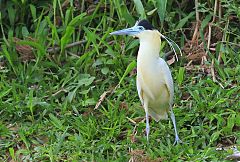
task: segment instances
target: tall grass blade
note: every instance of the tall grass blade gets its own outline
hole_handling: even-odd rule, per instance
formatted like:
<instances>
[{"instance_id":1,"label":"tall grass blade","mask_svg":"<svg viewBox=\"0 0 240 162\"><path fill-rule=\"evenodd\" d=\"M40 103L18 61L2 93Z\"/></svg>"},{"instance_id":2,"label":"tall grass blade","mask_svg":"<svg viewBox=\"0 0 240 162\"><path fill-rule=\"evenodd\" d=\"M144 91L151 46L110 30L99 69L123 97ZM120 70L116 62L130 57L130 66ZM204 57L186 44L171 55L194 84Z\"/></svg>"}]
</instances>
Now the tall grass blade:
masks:
<instances>
[{"instance_id":1,"label":"tall grass blade","mask_svg":"<svg viewBox=\"0 0 240 162\"><path fill-rule=\"evenodd\" d=\"M14 61L12 57L8 51L6 45L2 45L2 48L4 56L6 57L13 70L16 75L17 73L17 72L16 68L14 64Z\"/></svg>"},{"instance_id":2,"label":"tall grass blade","mask_svg":"<svg viewBox=\"0 0 240 162\"><path fill-rule=\"evenodd\" d=\"M140 16L140 19L146 19L146 16L144 8L142 3L141 0L134 0L134 1L136 8L137 11Z\"/></svg>"},{"instance_id":3,"label":"tall grass blade","mask_svg":"<svg viewBox=\"0 0 240 162\"><path fill-rule=\"evenodd\" d=\"M159 9L157 11L160 18L161 24L163 24L165 17L167 2L167 0L156 0L156 7Z\"/></svg>"}]
</instances>

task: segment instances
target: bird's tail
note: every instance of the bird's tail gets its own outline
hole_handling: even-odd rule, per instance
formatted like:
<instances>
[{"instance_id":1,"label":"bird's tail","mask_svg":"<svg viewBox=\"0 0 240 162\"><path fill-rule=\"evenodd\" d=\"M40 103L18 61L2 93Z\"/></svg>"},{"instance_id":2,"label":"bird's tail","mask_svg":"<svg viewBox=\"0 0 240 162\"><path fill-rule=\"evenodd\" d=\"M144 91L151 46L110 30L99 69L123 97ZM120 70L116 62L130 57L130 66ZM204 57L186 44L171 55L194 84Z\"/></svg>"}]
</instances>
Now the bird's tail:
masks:
<instances>
[{"instance_id":1,"label":"bird's tail","mask_svg":"<svg viewBox=\"0 0 240 162\"><path fill-rule=\"evenodd\" d=\"M157 112L153 110L155 109L149 108L148 110L149 114L154 120L158 122L160 120L164 120L168 119L168 108L164 109L166 110L161 110L161 112Z\"/></svg>"}]
</instances>

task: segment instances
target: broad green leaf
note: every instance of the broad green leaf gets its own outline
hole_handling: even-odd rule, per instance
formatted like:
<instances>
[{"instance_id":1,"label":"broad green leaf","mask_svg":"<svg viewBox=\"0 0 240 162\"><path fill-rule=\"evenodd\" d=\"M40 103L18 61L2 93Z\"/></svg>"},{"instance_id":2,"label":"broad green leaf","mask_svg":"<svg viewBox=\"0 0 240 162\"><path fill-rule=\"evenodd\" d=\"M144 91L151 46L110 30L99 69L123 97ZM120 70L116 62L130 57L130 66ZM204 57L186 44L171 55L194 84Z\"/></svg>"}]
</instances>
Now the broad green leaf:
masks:
<instances>
[{"instance_id":1,"label":"broad green leaf","mask_svg":"<svg viewBox=\"0 0 240 162\"><path fill-rule=\"evenodd\" d=\"M77 90L82 86L85 85L83 86L88 86L93 83L93 82L95 78L96 77L88 77L91 75L81 75L80 78L82 79L79 79L77 85L74 89L73 91L69 92L67 97L67 101L71 103L76 94Z\"/></svg>"},{"instance_id":2,"label":"broad green leaf","mask_svg":"<svg viewBox=\"0 0 240 162\"><path fill-rule=\"evenodd\" d=\"M211 143L217 140L219 137L221 133L221 131L217 131L213 133L210 138L210 143Z\"/></svg>"},{"instance_id":3,"label":"broad green leaf","mask_svg":"<svg viewBox=\"0 0 240 162\"><path fill-rule=\"evenodd\" d=\"M93 83L93 82L95 78L96 77L91 77L87 78L83 78L79 80L78 85L78 86L82 86L83 85L87 86Z\"/></svg>"},{"instance_id":4,"label":"broad green leaf","mask_svg":"<svg viewBox=\"0 0 240 162\"><path fill-rule=\"evenodd\" d=\"M63 126L61 121L51 113L50 112L49 116L53 125L57 128L63 130Z\"/></svg>"},{"instance_id":5,"label":"broad green leaf","mask_svg":"<svg viewBox=\"0 0 240 162\"><path fill-rule=\"evenodd\" d=\"M232 132L233 128L235 124L236 118L236 114L235 113L230 115L229 116L227 120L227 126L223 129L226 134L227 132L227 134Z\"/></svg>"},{"instance_id":6,"label":"broad green leaf","mask_svg":"<svg viewBox=\"0 0 240 162\"><path fill-rule=\"evenodd\" d=\"M30 4L30 6L29 4L31 12L33 19L34 22L37 18L36 13L36 7L34 5Z\"/></svg>"},{"instance_id":7,"label":"broad green leaf","mask_svg":"<svg viewBox=\"0 0 240 162\"><path fill-rule=\"evenodd\" d=\"M72 10L72 8L71 8L67 9L67 10L65 14L65 20L64 20L66 25L67 25L71 16Z\"/></svg>"},{"instance_id":8,"label":"broad green leaf","mask_svg":"<svg viewBox=\"0 0 240 162\"><path fill-rule=\"evenodd\" d=\"M11 88L8 89L4 91L2 90L0 93L0 99L8 94L9 94L9 92L13 89Z\"/></svg>"},{"instance_id":9,"label":"broad green leaf","mask_svg":"<svg viewBox=\"0 0 240 162\"><path fill-rule=\"evenodd\" d=\"M64 35L61 39L61 52L63 52L68 42L72 41L71 37L74 31L74 27L69 25L68 27L67 25L66 31Z\"/></svg>"},{"instance_id":10,"label":"broad green leaf","mask_svg":"<svg viewBox=\"0 0 240 162\"><path fill-rule=\"evenodd\" d=\"M131 14L129 12L126 6L124 5L122 5L121 10L124 12L122 14L124 18L127 22L128 23L131 25L134 25L135 24L135 20Z\"/></svg>"},{"instance_id":11,"label":"broad green leaf","mask_svg":"<svg viewBox=\"0 0 240 162\"><path fill-rule=\"evenodd\" d=\"M35 37L39 37L40 34L41 36L47 24L47 20L46 19L42 19L43 17L44 12L43 14L44 10L45 9L43 9L39 17L34 21L37 21L37 23L35 27Z\"/></svg>"},{"instance_id":12,"label":"broad green leaf","mask_svg":"<svg viewBox=\"0 0 240 162\"><path fill-rule=\"evenodd\" d=\"M236 117L236 121L235 119L236 122L236 125L239 126L240 126L240 113L237 113Z\"/></svg>"},{"instance_id":13,"label":"broad green leaf","mask_svg":"<svg viewBox=\"0 0 240 162\"><path fill-rule=\"evenodd\" d=\"M45 18L47 21L52 30L51 32L52 34L52 43L54 46L56 42L59 43L59 38L56 26L52 23L49 16L46 16Z\"/></svg>"},{"instance_id":14,"label":"broad green leaf","mask_svg":"<svg viewBox=\"0 0 240 162\"><path fill-rule=\"evenodd\" d=\"M142 3L141 0L134 0L134 3L136 7L136 9L138 13L139 15L140 13L140 19L146 19L146 16L144 8Z\"/></svg>"},{"instance_id":15,"label":"broad green leaf","mask_svg":"<svg viewBox=\"0 0 240 162\"><path fill-rule=\"evenodd\" d=\"M121 5L119 0L114 0L112 1L114 6L115 6L117 13L118 17L120 20L121 21L122 16L123 18L122 12Z\"/></svg>"},{"instance_id":16,"label":"broad green leaf","mask_svg":"<svg viewBox=\"0 0 240 162\"><path fill-rule=\"evenodd\" d=\"M9 151L10 155L13 161L14 160L15 162L15 152L13 148L11 147L10 146Z\"/></svg>"},{"instance_id":17,"label":"broad green leaf","mask_svg":"<svg viewBox=\"0 0 240 162\"><path fill-rule=\"evenodd\" d=\"M71 103L76 94L77 91L79 87L78 85L73 91L69 92L67 98L66 98L69 103Z\"/></svg>"},{"instance_id":18,"label":"broad green leaf","mask_svg":"<svg viewBox=\"0 0 240 162\"><path fill-rule=\"evenodd\" d=\"M102 74L106 75L109 71L109 68L107 67L105 67L101 69Z\"/></svg>"},{"instance_id":19,"label":"broad green leaf","mask_svg":"<svg viewBox=\"0 0 240 162\"><path fill-rule=\"evenodd\" d=\"M8 17L11 25L13 28L15 21L16 11L12 6L8 6L8 10L7 8L8 12Z\"/></svg>"},{"instance_id":20,"label":"broad green leaf","mask_svg":"<svg viewBox=\"0 0 240 162\"><path fill-rule=\"evenodd\" d=\"M134 59L128 66L120 80L118 84L119 84L119 87L120 85L124 79L136 66L136 62Z\"/></svg>"},{"instance_id":21,"label":"broad green leaf","mask_svg":"<svg viewBox=\"0 0 240 162\"><path fill-rule=\"evenodd\" d=\"M187 23L185 22L189 22L188 21L195 13L196 12L192 12L190 13L189 14L189 15L180 20L176 28L177 29L181 28Z\"/></svg>"},{"instance_id":22,"label":"broad green leaf","mask_svg":"<svg viewBox=\"0 0 240 162\"><path fill-rule=\"evenodd\" d=\"M208 24L212 18L212 15L208 14L210 15L207 15L203 21L202 21L200 29L200 34L201 38L205 43L204 34L204 29Z\"/></svg>"},{"instance_id":23,"label":"broad green leaf","mask_svg":"<svg viewBox=\"0 0 240 162\"><path fill-rule=\"evenodd\" d=\"M156 8L152 10L148 12L147 11L147 15L149 15L149 16L155 13L156 10L157 12L158 8Z\"/></svg>"},{"instance_id":24,"label":"broad green leaf","mask_svg":"<svg viewBox=\"0 0 240 162\"><path fill-rule=\"evenodd\" d=\"M83 17L86 16L86 13L83 13L73 18L68 25L71 26L75 26L73 27L80 25Z\"/></svg>"},{"instance_id":25,"label":"broad green leaf","mask_svg":"<svg viewBox=\"0 0 240 162\"><path fill-rule=\"evenodd\" d=\"M189 92L194 99L196 101L200 101L200 97L199 92L198 90L193 90L195 91L189 91Z\"/></svg>"},{"instance_id":26,"label":"broad green leaf","mask_svg":"<svg viewBox=\"0 0 240 162\"><path fill-rule=\"evenodd\" d=\"M99 45L98 45L96 40L98 37L96 33L95 35L95 33L90 31L88 28L84 27L83 28L84 30L87 34L87 40L88 38L87 42L88 40L86 47L87 47L92 43L94 47L98 54L100 54L99 49Z\"/></svg>"},{"instance_id":27,"label":"broad green leaf","mask_svg":"<svg viewBox=\"0 0 240 162\"><path fill-rule=\"evenodd\" d=\"M129 44L126 48L126 52L127 51L138 46L139 44L139 40L134 40L130 43Z\"/></svg>"},{"instance_id":28,"label":"broad green leaf","mask_svg":"<svg viewBox=\"0 0 240 162\"><path fill-rule=\"evenodd\" d=\"M158 10L157 9L158 13L158 14L160 18L161 23L163 24L165 17L167 2L167 0L156 0L156 6Z\"/></svg>"},{"instance_id":29,"label":"broad green leaf","mask_svg":"<svg viewBox=\"0 0 240 162\"><path fill-rule=\"evenodd\" d=\"M22 140L27 148L28 150L30 146L30 144L26 137L25 132L26 134L25 130L21 129L18 131L18 135L19 134L21 140Z\"/></svg>"},{"instance_id":30,"label":"broad green leaf","mask_svg":"<svg viewBox=\"0 0 240 162\"><path fill-rule=\"evenodd\" d=\"M9 52L8 51L6 46L4 45L2 45L3 54L4 54L12 68L16 75L17 73L14 63L13 65L13 60Z\"/></svg>"},{"instance_id":31,"label":"broad green leaf","mask_svg":"<svg viewBox=\"0 0 240 162\"><path fill-rule=\"evenodd\" d=\"M85 100L84 100L82 104L84 106L96 105L96 100L95 102L94 98L89 98Z\"/></svg>"},{"instance_id":32,"label":"broad green leaf","mask_svg":"<svg viewBox=\"0 0 240 162\"><path fill-rule=\"evenodd\" d=\"M29 36L29 34L28 30L26 26L23 26L22 29L22 33L23 37L25 37Z\"/></svg>"},{"instance_id":33,"label":"broad green leaf","mask_svg":"<svg viewBox=\"0 0 240 162\"><path fill-rule=\"evenodd\" d=\"M184 79L184 75L185 69L184 67L180 67L178 72L177 79L179 85L181 85Z\"/></svg>"}]
</instances>

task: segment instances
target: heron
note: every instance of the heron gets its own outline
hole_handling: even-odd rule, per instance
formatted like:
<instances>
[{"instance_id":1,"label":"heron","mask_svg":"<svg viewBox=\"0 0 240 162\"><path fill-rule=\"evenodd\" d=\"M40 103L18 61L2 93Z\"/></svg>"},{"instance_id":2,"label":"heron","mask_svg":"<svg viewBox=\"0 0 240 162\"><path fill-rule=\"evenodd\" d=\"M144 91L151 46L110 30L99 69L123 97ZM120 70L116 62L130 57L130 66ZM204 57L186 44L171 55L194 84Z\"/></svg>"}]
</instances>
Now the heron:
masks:
<instances>
[{"instance_id":1,"label":"heron","mask_svg":"<svg viewBox=\"0 0 240 162\"><path fill-rule=\"evenodd\" d=\"M127 35L136 37L139 39L140 45L138 52L137 59L137 73L136 82L138 94L142 105L145 111L146 119L146 133L147 143L149 140L149 134L150 130L149 121L149 115L156 121L167 119L170 110L170 116L173 123L175 135L175 143L180 143L181 141L178 135L175 117L172 106L173 105L174 89L173 81L172 77L171 72L167 64L159 55L161 44L161 37L165 37L157 30L146 20L143 20L137 21L133 27L120 30L109 33L112 35Z\"/></svg>"}]
</instances>

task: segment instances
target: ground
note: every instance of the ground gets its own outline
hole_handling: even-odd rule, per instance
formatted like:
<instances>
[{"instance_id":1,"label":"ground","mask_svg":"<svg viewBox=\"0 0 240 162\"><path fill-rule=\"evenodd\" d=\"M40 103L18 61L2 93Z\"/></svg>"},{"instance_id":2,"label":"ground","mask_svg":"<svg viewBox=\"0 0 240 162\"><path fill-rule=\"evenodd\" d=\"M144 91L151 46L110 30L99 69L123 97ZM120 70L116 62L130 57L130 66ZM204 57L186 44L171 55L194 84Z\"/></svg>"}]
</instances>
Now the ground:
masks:
<instances>
[{"instance_id":1,"label":"ground","mask_svg":"<svg viewBox=\"0 0 240 162\"><path fill-rule=\"evenodd\" d=\"M229 161L239 148L240 140L240 99L240 60L239 45L240 33L237 23L239 19L238 3L223 2L219 6L225 9L221 17L214 18L214 3L199 3L199 10L195 14L194 5L190 8L184 3L178 4L168 1L165 9L159 10L158 3L148 2L135 1L131 3L113 1L108 2L102 1L88 1L80 2L54 1L51 5L44 1L28 3L10 1L5 3L1 13L0 62L0 156L1 161L169 161ZM138 97L136 87L136 57L139 41L130 37L118 37L109 35L110 32L133 25L138 18L131 15L138 15L143 18L147 16L151 23L165 35L172 39L182 48L183 56L177 50L178 60L174 56L166 41L162 40L160 56L165 58L168 62L173 76L175 92L174 101L174 109L179 135L183 143L178 145L174 145L174 132L172 122L167 120L156 122L150 118L150 129L149 143L147 143L145 133L145 114ZM199 11L201 24L195 20ZM179 8L183 10L178 14L174 10Z\"/></svg>"}]
</instances>

